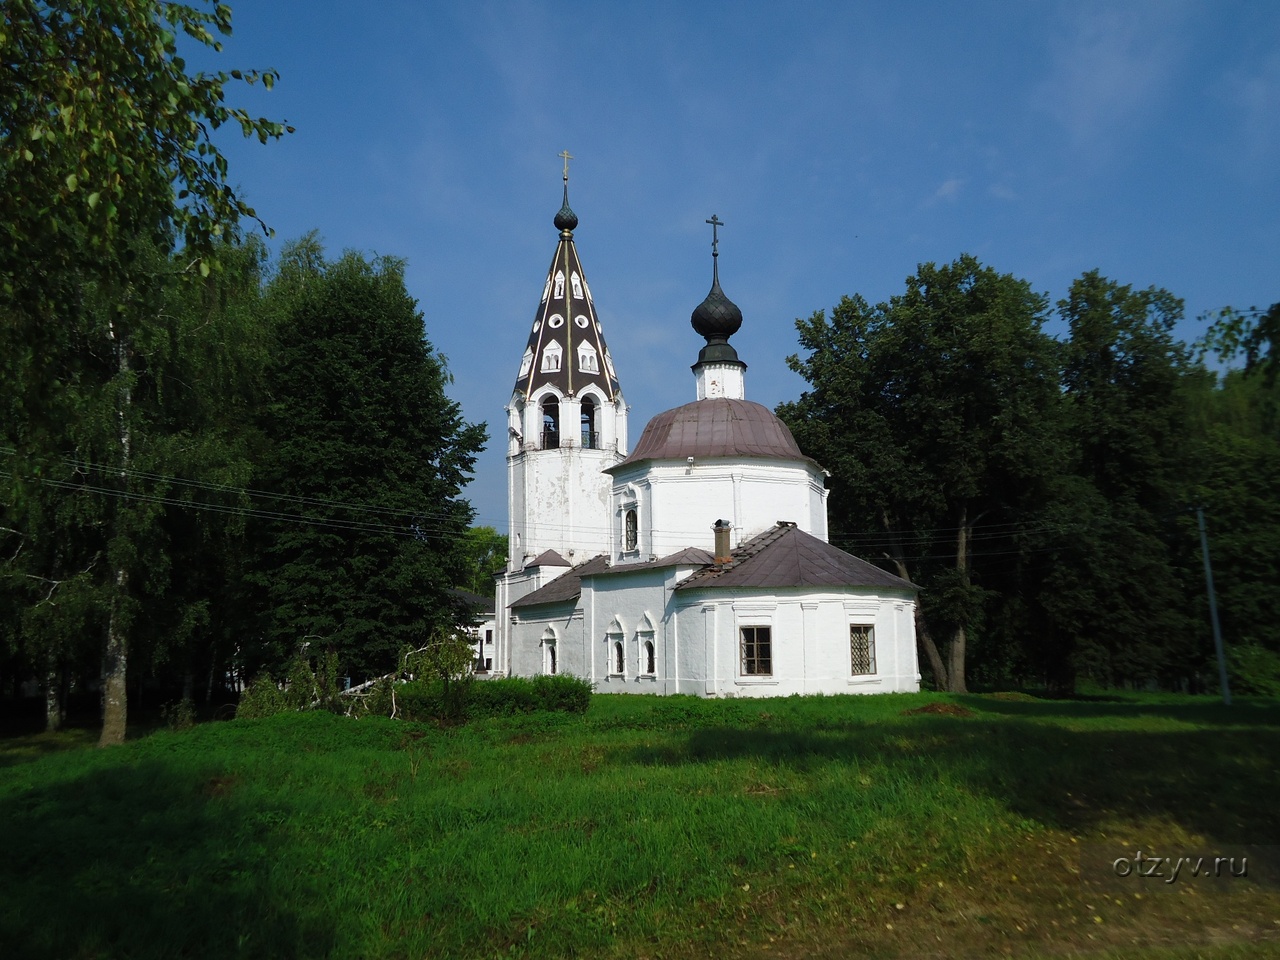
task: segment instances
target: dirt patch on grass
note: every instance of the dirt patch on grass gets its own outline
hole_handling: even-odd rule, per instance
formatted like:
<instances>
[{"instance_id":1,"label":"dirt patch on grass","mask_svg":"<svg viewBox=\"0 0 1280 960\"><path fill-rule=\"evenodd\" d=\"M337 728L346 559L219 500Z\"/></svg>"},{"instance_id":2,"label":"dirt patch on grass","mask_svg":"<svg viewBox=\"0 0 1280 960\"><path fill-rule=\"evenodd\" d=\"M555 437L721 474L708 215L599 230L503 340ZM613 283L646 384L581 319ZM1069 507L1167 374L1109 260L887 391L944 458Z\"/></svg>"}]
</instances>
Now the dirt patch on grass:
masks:
<instances>
[{"instance_id":1,"label":"dirt patch on grass","mask_svg":"<svg viewBox=\"0 0 1280 960\"><path fill-rule=\"evenodd\" d=\"M212 797L220 797L229 794L239 783L239 778L231 775L223 775L212 777L205 785L205 790L206 794Z\"/></svg>"},{"instance_id":2,"label":"dirt patch on grass","mask_svg":"<svg viewBox=\"0 0 1280 960\"><path fill-rule=\"evenodd\" d=\"M1115 960L1138 958L1232 960L1245 957L1280 957L1280 891L1247 881L1226 892L1202 892L1189 883L1156 892L1127 892L1093 884L1080 875L1079 843L1060 830L1030 836L994 859L976 862L959 875L921 878L906 886L861 891L849 898L853 910L809 923L794 923L796 911L783 902L764 907L774 925L754 942L743 942L716 952L734 960L837 960L858 955L893 960L974 960L995 956L1039 960L1049 957Z\"/></svg>"},{"instance_id":3,"label":"dirt patch on grass","mask_svg":"<svg viewBox=\"0 0 1280 960\"><path fill-rule=\"evenodd\" d=\"M935 702L920 707L902 711L903 716L925 714L959 717L970 717L974 716L973 712L961 705L951 703Z\"/></svg>"}]
</instances>

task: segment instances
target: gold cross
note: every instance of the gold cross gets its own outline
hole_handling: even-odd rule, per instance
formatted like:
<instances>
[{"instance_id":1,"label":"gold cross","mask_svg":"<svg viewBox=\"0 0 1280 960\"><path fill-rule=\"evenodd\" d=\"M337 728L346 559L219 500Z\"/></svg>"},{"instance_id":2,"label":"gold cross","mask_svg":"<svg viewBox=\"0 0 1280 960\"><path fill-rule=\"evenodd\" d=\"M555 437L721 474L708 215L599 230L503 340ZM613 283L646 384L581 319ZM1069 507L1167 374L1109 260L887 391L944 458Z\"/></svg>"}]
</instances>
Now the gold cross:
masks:
<instances>
[{"instance_id":1,"label":"gold cross","mask_svg":"<svg viewBox=\"0 0 1280 960\"><path fill-rule=\"evenodd\" d=\"M569 160L574 159L566 149L557 155L564 159L564 178L566 182L568 179L568 166Z\"/></svg>"}]
</instances>

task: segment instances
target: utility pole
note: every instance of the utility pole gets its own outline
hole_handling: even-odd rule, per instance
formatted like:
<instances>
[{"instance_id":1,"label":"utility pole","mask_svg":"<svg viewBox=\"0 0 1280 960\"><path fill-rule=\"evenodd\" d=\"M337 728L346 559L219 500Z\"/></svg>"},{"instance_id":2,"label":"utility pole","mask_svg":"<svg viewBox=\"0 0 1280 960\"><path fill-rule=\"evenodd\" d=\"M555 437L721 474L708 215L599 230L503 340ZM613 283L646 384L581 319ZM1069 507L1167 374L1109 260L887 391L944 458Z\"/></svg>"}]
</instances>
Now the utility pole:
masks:
<instances>
[{"instance_id":1,"label":"utility pole","mask_svg":"<svg viewBox=\"0 0 1280 960\"><path fill-rule=\"evenodd\" d=\"M1198 505L1196 509L1200 536L1212 627L1219 670L1223 702L1226 706L1231 706L1231 699L1222 637L1217 609L1203 507Z\"/></svg>"}]
</instances>

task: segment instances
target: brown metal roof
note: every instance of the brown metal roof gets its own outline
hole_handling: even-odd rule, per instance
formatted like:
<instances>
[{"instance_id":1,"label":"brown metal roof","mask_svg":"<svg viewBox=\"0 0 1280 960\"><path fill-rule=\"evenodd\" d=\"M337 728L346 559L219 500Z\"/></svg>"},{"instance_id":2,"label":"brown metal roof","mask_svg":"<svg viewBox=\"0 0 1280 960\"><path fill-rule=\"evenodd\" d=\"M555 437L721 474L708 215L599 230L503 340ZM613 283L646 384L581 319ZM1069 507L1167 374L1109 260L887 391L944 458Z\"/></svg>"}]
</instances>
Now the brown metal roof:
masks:
<instances>
[{"instance_id":1,"label":"brown metal roof","mask_svg":"<svg viewBox=\"0 0 1280 960\"><path fill-rule=\"evenodd\" d=\"M606 570L598 572L610 574L634 572L638 570L645 570L676 566L702 566L712 563L714 559L712 554L700 548L690 547L655 560L611 565Z\"/></svg>"},{"instance_id":2,"label":"brown metal roof","mask_svg":"<svg viewBox=\"0 0 1280 960\"><path fill-rule=\"evenodd\" d=\"M601 555L563 574L541 588L511 603L512 608L568 601L580 596L582 578L603 574L634 572L638 570L677 566L703 566L713 562L712 554L700 548L686 548L680 551L654 561L622 565L611 565L606 557Z\"/></svg>"},{"instance_id":3,"label":"brown metal roof","mask_svg":"<svg viewBox=\"0 0 1280 960\"><path fill-rule=\"evenodd\" d=\"M601 572L608 568L608 557L600 555L566 572L540 588L511 603L509 607L514 608L567 601L575 599L581 594L581 578Z\"/></svg>"},{"instance_id":4,"label":"brown metal roof","mask_svg":"<svg viewBox=\"0 0 1280 960\"><path fill-rule=\"evenodd\" d=\"M525 565L526 568L538 566L555 566L570 567L573 565L554 549L548 549Z\"/></svg>"},{"instance_id":5,"label":"brown metal roof","mask_svg":"<svg viewBox=\"0 0 1280 960\"><path fill-rule=\"evenodd\" d=\"M732 563L708 566L675 585L676 590L695 588L876 587L916 591L915 585L798 529L794 523L781 522L732 551Z\"/></svg>"},{"instance_id":6,"label":"brown metal roof","mask_svg":"<svg viewBox=\"0 0 1280 960\"><path fill-rule=\"evenodd\" d=\"M803 455L786 425L763 405L742 399L710 398L690 403L658 414L646 426L637 445L628 457L605 472L612 472L633 463L647 460L722 457L751 457L812 461Z\"/></svg>"}]
</instances>

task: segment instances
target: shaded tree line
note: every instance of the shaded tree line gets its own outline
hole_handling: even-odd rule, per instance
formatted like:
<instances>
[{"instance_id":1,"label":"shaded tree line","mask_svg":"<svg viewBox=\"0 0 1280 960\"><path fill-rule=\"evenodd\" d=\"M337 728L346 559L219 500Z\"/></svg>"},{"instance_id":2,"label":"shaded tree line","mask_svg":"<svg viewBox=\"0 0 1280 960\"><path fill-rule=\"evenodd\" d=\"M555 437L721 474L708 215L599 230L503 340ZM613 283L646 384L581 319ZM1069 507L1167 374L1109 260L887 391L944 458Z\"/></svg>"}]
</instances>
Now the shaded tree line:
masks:
<instances>
[{"instance_id":1,"label":"shaded tree line","mask_svg":"<svg viewBox=\"0 0 1280 960\"><path fill-rule=\"evenodd\" d=\"M349 253L330 261L313 236L286 246L273 264L259 241L224 243L217 252L221 269L205 278L187 276L179 254L149 252L157 293L131 353L127 410L121 410L120 372L75 341L59 348L66 410L48 422L37 447L20 413L21 393L5 390L8 409L3 450L7 487L0 511L3 542L4 676L10 685L37 677L46 689L49 724L58 725L69 689L95 689L121 637L135 697L146 683L166 693L206 702L231 679L284 670L299 651L336 656L340 674L360 680L393 670L401 651L456 623L460 613L450 588L468 581L470 504L460 495L485 440L485 426L466 423L448 393L446 365L424 337L422 315L405 289L402 262ZM115 309L93 294L83 306L86 325ZM128 430L128 457L112 456L121 429Z\"/></svg>"},{"instance_id":2,"label":"shaded tree line","mask_svg":"<svg viewBox=\"0 0 1280 960\"><path fill-rule=\"evenodd\" d=\"M292 129L226 103L236 84L275 84L274 70L191 73L178 52L180 42L217 50L232 26L226 4L115 0L87 5L61 0L15 0L6 6L0 89L0 696L35 678L45 691L49 726L57 727L72 689L101 691L104 745L124 739L129 697L151 682L207 699L228 675L280 669L300 647L333 654L344 673L359 677L393 668L399 650L456 618L448 589L466 578L461 544L473 514L460 493L484 439L484 426L465 423L446 393L448 370L424 336L423 319L404 287L403 264L391 258L327 257L313 236L289 245L275 262L241 228L258 216L232 188L213 133L225 124L267 144Z\"/></svg>"},{"instance_id":3,"label":"shaded tree line","mask_svg":"<svg viewBox=\"0 0 1280 960\"><path fill-rule=\"evenodd\" d=\"M1214 676L1212 640L1193 507L1205 507L1227 641L1252 664L1279 676L1280 631L1270 614L1280 603L1280 452L1269 346L1275 313L1225 311L1196 350L1174 336L1184 305L1166 290L1133 288L1089 271L1055 304L1022 281L964 256L949 265L924 264L907 280L905 292L874 306L856 295L796 323L802 352L787 361L810 385L800 398L777 408L804 450L831 471L831 541L922 586L917 622L922 670L940 688L964 692L970 683L1040 685L1058 693L1072 692L1081 678L1103 685L1156 685L1168 689L1199 689ZM1207 349L1229 361L1245 355L1250 369L1216 376L1202 362ZM1045 331L1052 319L1066 330L1060 339Z\"/></svg>"}]
</instances>

